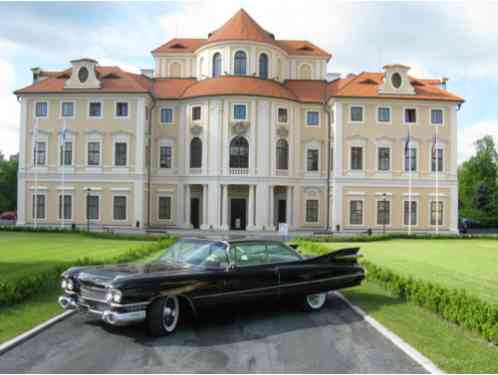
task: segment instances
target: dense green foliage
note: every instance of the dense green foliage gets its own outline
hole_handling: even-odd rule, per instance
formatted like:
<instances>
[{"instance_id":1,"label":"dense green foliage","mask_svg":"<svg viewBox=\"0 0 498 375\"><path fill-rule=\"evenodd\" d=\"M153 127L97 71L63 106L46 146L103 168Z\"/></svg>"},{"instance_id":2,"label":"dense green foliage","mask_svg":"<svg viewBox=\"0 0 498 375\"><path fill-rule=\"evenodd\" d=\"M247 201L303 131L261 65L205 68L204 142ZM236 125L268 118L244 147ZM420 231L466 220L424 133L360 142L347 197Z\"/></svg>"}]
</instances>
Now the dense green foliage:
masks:
<instances>
[{"instance_id":1,"label":"dense green foliage","mask_svg":"<svg viewBox=\"0 0 498 375\"><path fill-rule=\"evenodd\" d=\"M497 168L498 156L492 136L485 136L476 142L476 154L466 161L460 166L458 171L460 216L480 221L485 226L498 226L498 198L497 175Z\"/></svg>"},{"instance_id":2,"label":"dense green foliage","mask_svg":"<svg viewBox=\"0 0 498 375\"><path fill-rule=\"evenodd\" d=\"M3 160L5 161L0 161L0 213L7 211L12 211L16 210L17 204L17 177L18 161L7 161Z\"/></svg>"},{"instance_id":3,"label":"dense green foliage","mask_svg":"<svg viewBox=\"0 0 498 375\"><path fill-rule=\"evenodd\" d=\"M343 290L343 294L354 304L361 308L372 317L399 336L406 342L430 359L442 370L448 373L498 373L498 349L478 335L457 325L442 319L437 315L413 303L405 301L393 295L374 280L369 280L358 287Z\"/></svg>"},{"instance_id":4,"label":"dense green foliage","mask_svg":"<svg viewBox=\"0 0 498 375\"><path fill-rule=\"evenodd\" d=\"M158 241L132 241L124 240L117 236L112 239L102 239L76 234L38 233L14 233L2 232L0 236L1 259L0 266L0 304L11 304L21 302L48 284L52 284L58 281L58 277L62 271L71 266L111 263L129 262L143 258L168 246L173 242L175 238L163 238Z\"/></svg>"}]
</instances>

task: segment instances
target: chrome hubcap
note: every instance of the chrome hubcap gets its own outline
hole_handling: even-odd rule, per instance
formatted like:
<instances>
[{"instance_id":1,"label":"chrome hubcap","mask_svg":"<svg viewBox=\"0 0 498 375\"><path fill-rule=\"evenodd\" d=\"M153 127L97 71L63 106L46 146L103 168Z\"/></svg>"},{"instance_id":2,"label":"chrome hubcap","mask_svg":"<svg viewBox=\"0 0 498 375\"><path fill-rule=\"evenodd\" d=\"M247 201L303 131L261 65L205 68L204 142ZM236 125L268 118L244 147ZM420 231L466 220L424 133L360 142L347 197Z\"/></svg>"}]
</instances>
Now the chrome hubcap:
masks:
<instances>
[{"instance_id":1,"label":"chrome hubcap","mask_svg":"<svg viewBox=\"0 0 498 375\"><path fill-rule=\"evenodd\" d=\"M326 298L326 293L318 293L316 294L309 295L305 298L307 298L307 302L311 308L316 309L322 307L325 302Z\"/></svg>"},{"instance_id":2,"label":"chrome hubcap","mask_svg":"<svg viewBox=\"0 0 498 375\"><path fill-rule=\"evenodd\" d=\"M166 297L163 306L163 325L165 330L169 332L173 331L175 329L178 319L179 307L178 298L175 296L171 297Z\"/></svg>"}]
</instances>

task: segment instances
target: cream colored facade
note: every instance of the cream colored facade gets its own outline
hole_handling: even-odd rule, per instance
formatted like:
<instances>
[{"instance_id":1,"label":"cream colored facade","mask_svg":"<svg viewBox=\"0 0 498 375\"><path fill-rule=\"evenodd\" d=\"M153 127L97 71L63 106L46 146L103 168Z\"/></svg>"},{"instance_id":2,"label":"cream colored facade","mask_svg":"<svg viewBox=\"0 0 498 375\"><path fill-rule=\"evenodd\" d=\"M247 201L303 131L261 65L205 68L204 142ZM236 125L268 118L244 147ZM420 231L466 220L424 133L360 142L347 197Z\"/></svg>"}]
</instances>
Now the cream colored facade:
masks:
<instances>
[{"instance_id":1,"label":"cream colored facade","mask_svg":"<svg viewBox=\"0 0 498 375\"><path fill-rule=\"evenodd\" d=\"M59 226L75 224L79 226L137 228L155 227L170 228L199 228L203 230L275 230L280 222L286 222L292 230L322 230L326 228L343 231L387 230L392 231L457 231L457 102L411 99L413 89L404 66L385 66L385 84L380 90L386 97L343 97L331 95L324 102L311 102L260 95L241 95L231 92L185 98L164 99L147 92L100 92L98 78L88 80L92 86L87 88L77 77L82 66L92 72L96 69L93 61L84 59L75 61L63 92L19 93L21 105L21 127L19 165L18 224ZM208 43L194 52L182 53L154 53L154 81L193 77L199 81L212 79L214 57L218 52L221 57L221 75L235 75L235 54L239 51L246 53L246 76L260 75L259 57L264 53L268 56L268 78L281 83L291 80L325 81L328 56L293 56L277 46L244 40ZM235 138L244 139L248 146L247 166L231 166L231 143ZM407 130L410 129L410 148L416 149L416 170L410 174L404 170ZM434 135L437 126L437 148L442 149L442 168L437 177L431 170ZM288 145L287 169L277 166L277 144L283 139ZM65 128L65 143L71 143L71 162L61 167L61 131ZM191 142L196 138L202 145L200 161L192 164ZM45 143L45 163L35 162L34 142ZM379 148L389 149L389 158L387 170L379 170ZM65 218L61 218L60 194L70 195L70 209ZM389 78L397 72L403 81L399 88L389 87ZM406 109L416 111L416 122L411 124L404 123ZM378 122L379 108L389 108L389 121ZM73 116L63 116L63 103L73 103ZM431 124L433 109L442 114L442 124ZM405 201L415 202L409 211L413 221L407 225ZM37 103L46 103L46 116L36 116ZM119 103L127 103L127 116L117 117ZM379 205L380 201L390 214L379 222ZM91 116L91 103L100 103L100 116ZM352 169L352 148L361 149L361 158L354 154L356 169ZM99 160L90 165L90 143ZM358 113L358 107L363 116L359 121L352 121L352 112ZM433 201L443 204L435 217ZM92 213L88 213L89 196L94 196ZM331 171L328 175L329 143L331 155ZM243 107L244 116L234 114ZM116 160L119 146L121 163ZM394 92L403 98L388 96Z\"/></svg>"}]
</instances>

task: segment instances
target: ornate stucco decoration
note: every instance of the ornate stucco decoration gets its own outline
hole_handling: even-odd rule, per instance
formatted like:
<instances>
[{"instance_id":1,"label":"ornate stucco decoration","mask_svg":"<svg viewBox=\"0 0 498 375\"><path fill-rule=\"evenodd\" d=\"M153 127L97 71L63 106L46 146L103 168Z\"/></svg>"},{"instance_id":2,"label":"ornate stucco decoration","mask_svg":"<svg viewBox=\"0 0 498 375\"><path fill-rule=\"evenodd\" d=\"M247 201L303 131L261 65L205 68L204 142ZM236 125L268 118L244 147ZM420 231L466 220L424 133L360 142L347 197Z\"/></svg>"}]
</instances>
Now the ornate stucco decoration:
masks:
<instances>
[{"instance_id":1,"label":"ornate stucco decoration","mask_svg":"<svg viewBox=\"0 0 498 375\"><path fill-rule=\"evenodd\" d=\"M308 186L303 188L304 192L308 197L318 197L322 189L320 187L312 186Z\"/></svg>"},{"instance_id":2,"label":"ornate stucco decoration","mask_svg":"<svg viewBox=\"0 0 498 375\"><path fill-rule=\"evenodd\" d=\"M283 138L287 138L289 133L289 131L286 126L280 126L276 129L276 133L278 137Z\"/></svg>"},{"instance_id":3,"label":"ornate stucco decoration","mask_svg":"<svg viewBox=\"0 0 498 375\"><path fill-rule=\"evenodd\" d=\"M191 131L192 135L199 135L201 134L203 129L201 124L192 124L191 127Z\"/></svg>"},{"instance_id":4,"label":"ornate stucco decoration","mask_svg":"<svg viewBox=\"0 0 498 375\"><path fill-rule=\"evenodd\" d=\"M246 134L249 128L249 122L245 121L238 121L233 123L232 123L231 127L232 129L232 133L238 136L241 136Z\"/></svg>"}]
</instances>

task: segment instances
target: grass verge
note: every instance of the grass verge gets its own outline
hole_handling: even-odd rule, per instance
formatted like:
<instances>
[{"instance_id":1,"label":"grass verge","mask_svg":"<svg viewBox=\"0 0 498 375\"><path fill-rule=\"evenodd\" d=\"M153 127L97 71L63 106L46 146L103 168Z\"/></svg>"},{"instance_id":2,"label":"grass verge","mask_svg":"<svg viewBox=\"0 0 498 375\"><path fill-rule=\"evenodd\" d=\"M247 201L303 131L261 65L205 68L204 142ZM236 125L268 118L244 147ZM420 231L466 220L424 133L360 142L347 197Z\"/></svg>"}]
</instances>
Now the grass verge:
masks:
<instances>
[{"instance_id":1,"label":"grass verge","mask_svg":"<svg viewBox=\"0 0 498 375\"><path fill-rule=\"evenodd\" d=\"M369 281L358 287L346 290L343 293L350 301L361 308L386 327L394 332L419 351L429 358L444 371L454 373L498 373L498 348L487 342L479 336L440 318L436 315L422 308L393 296L379 285L374 282Z\"/></svg>"}]
</instances>

